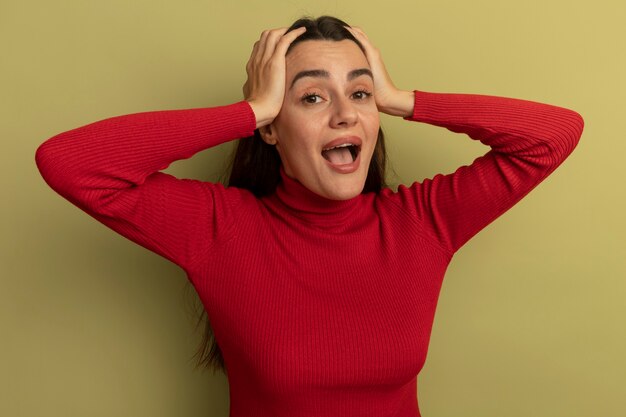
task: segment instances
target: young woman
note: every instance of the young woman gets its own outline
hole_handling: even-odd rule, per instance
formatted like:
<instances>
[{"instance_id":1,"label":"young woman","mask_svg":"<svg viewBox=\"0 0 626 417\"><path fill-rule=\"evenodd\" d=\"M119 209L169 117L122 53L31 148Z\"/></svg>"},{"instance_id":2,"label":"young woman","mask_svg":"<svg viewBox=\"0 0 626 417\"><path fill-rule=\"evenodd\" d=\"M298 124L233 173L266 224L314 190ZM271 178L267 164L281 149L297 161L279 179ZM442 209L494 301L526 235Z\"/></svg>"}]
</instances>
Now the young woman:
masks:
<instances>
[{"instance_id":1,"label":"young woman","mask_svg":"<svg viewBox=\"0 0 626 417\"><path fill-rule=\"evenodd\" d=\"M108 227L181 266L203 302L216 342L211 360L224 366L230 383L231 417L418 416L417 377L424 363L441 282L453 254L476 233L515 204L560 165L578 143L584 120L572 110L523 100L489 96L399 90L393 85L377 50L361 30L329 16L314 20L300 19L289 28L266 30L255 44L247 67L248 79L244 87L245 100L219 107L147 112L109 118L55 136L40 146L35 157L41 174L53 189ZM393 190L384 185L385 152L378 112L439 126L467 135L491 148L485 155L447 175L442 175ZM228 186L176 177L160 172L174 161L187 158L202 150L234 139L240 139Z\"/></svg>"}]
</instances>

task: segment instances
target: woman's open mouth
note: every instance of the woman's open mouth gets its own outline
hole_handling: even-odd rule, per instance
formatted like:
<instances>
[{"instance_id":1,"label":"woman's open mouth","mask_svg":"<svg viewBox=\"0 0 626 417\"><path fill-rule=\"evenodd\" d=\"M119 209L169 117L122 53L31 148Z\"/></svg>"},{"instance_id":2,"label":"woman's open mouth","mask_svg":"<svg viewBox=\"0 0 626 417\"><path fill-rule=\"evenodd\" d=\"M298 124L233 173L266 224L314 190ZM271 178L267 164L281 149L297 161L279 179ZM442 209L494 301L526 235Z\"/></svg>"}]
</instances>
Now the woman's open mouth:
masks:
<instances>
[{"instance_id":1,"label":"woman's open mouth","mask_svg":"<svg viewBox=\"0 0 626 417\"><path fill-rule=\"evenodd\" d=\"M347 164L355 161L360 151L360 146L355 145L350 143L344 144L322 150L322 156L330 162L338 165Z\"/></svg>"},{"instance_id":2,"label":"woman's open mouth","mask_svg":"<svg viewBox=\"0 0 626 417\"><path fill-rule=\"evenodd\" d=\"M351 143L345 143L336 146L323 149L321 153L330 167L331 167L336 171L344 174L354 172L359 167L361 146Z\"/></svg>"}]
</instances>

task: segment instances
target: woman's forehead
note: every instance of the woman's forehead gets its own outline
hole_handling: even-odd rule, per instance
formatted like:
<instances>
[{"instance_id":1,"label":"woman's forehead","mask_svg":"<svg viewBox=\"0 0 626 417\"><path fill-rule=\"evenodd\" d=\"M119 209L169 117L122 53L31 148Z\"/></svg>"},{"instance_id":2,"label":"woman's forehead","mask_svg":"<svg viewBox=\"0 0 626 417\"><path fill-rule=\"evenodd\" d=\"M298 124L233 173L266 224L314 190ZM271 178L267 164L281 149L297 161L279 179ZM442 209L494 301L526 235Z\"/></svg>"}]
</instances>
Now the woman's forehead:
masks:
<instances>
[{"instance_id":1,"label":"woman's forehead","mask_svg":"<svg viewBox=\"0 0 626 417\"><path fill-rule=\"evenodd\" d=\"M322 69L330 72L342 70L348 71L357 68L370 68L365 56L357 44L350 40L335 41L321 40L309 40L296 44L291 50L286 59L286 67L287 71L292 77L299 72L303 70L307 70Z\"/></svg>"}]
</instances>

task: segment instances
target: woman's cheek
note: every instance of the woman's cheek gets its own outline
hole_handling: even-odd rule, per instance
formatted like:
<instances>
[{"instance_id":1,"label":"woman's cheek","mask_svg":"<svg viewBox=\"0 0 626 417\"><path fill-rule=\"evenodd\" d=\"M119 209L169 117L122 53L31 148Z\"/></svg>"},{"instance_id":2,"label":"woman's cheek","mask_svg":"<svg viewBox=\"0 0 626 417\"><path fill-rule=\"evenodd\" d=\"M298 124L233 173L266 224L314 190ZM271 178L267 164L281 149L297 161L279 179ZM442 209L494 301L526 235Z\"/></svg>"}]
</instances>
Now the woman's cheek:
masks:
<instances>
[{"instance_id":1,"label":"woman's cheek","mask_svg":"<svg viewBox=\"0 0 626 417\"><path fill-rule=\"evenodd\" d=\"M367 126L367 128L366 128L370 133L374 131L377 136L380 124L380 120L378 111L377 111L373 113L369 113L364 117L364 121Z\"/></svg>"}]
</instances>

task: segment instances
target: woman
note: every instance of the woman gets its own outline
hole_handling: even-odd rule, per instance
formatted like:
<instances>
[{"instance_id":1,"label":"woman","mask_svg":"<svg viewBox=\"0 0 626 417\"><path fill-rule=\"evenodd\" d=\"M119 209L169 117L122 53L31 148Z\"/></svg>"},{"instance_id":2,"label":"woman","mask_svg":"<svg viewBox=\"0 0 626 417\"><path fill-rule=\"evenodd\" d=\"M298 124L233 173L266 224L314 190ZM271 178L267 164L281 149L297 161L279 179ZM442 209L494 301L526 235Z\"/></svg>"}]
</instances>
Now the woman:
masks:
<instances>
[{"instance_id":1,"label":"woman","mask_svg":"<svg viewBox=\"0 0 626 417\"><path fill-rule=\"evenodd\" d=\"M229 375L231 416L378 416L419 417L416 394L418 374L424 364L438 295L444 273L454 253L469 239L522 198L556 168L572 151L581 136L584 120L575 112L554 106L500 97L398 90L391 81L379 54L363 32L331 17L298 20L289 29L265 30L254 47L247 67L248 79L244 87L245 100L220 107L138 113L110 118L57 135L40 146L35 159L44 178L60 194L115 231L178 264L187 272L203 303ZM492 148L485 155L447 175L439 175L394 191L384 186L384 147L378 119L381 111L407 120L432 124L465 134ZM241 137L229 186L178 178L161 172L174 161L188 158L201 150Z\"/></svg>"}]
</instances>

